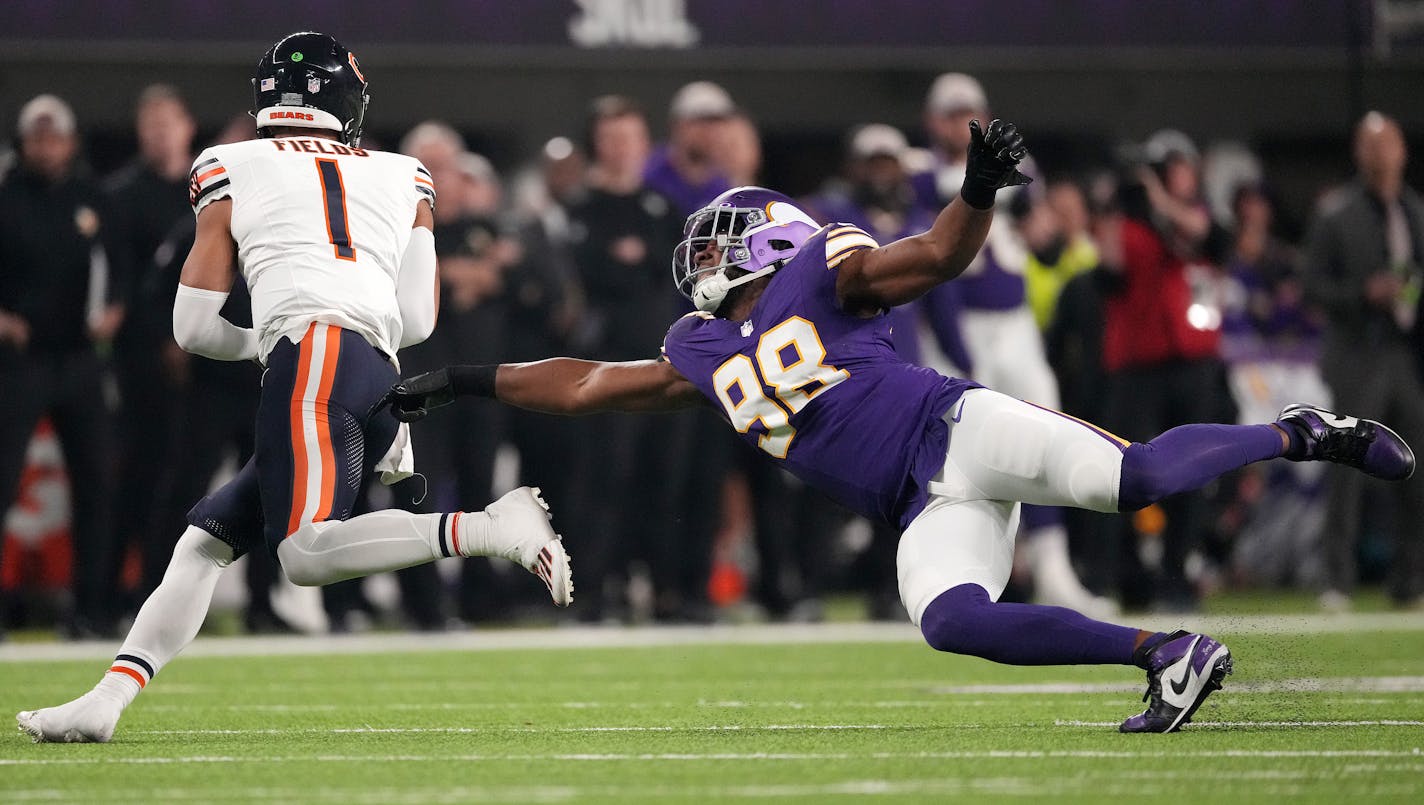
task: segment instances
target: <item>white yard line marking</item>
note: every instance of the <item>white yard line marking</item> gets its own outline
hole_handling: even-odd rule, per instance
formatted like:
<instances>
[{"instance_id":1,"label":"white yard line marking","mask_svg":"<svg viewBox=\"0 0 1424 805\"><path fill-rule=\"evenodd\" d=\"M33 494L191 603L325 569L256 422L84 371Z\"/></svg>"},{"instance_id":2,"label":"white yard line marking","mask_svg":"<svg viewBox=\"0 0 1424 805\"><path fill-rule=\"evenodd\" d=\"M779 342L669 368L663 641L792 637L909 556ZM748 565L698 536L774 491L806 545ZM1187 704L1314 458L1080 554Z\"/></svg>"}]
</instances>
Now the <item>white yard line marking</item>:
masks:
<instances>
[{"instance_id":1,"label":"white yard line marking","mask_svg":"<svg viewBox=\"0 0 1424 805\"><path fill-rule=\"evenodd\" d=\"M1260 693L1335 692L1376 693L1413 693L1424 692L1424 676L1387 676L1383 677L1337 677L1288 679L1268 682L1250 682L1230 686L1233 691Z\"/></svg>"},{"instance_id":2,"label":"white yard line marking","mask_svg":"<svg viewBox=\"0 0 1424 805\"><path fill-rule=\"evenodd\" d=\"M262 801L340 802L344 805L437 805L473 802L543 803L578 802L596 798L618 801L726 801L738 799L825 799L834 797L841 801L864 801L877 796L943 797L982 795L1032 797L1092 794L1094 799L1137 796L1177 790L1148 779L1135 781L1129 786L1093 775L1033 776L985 776L966 779L856 779L837 782L721 785L636 784L632 785L491 785L382 788L357 787L285 788L261 787L186 788L166 787L143 791L144 800L185 802ZM1315 780L1336 780L1329 774L1263 771L1259 773L1212 773L1212 779L1236 779L1257 783L1251 792L1257 796L1296 797L1313 793L1308 786ZM62 793L53 789L7 789L4 799L15 801L56 801ZM101 801L112 799L112 788L63 789L66 800ZM1371 784L1368 790L1376 796L1406 796L1418 792L1417 783L1390 783L1385 789ZM1201 779L1196 774L1163 779Z\"/></svg>"},{"instance_id":3,"label":"white yard line marking","mask_svg":"<svg viewBox=\"0 0 1424 805\"><path fill-rule=\"evenodd\" d=\"M1395 727L1424 727L1424 720L1398 720L1382 719L1380 720L1335 720L1265 721L1190 721L1193 727L1287 728L1334 727L1361 727L1372 726ZM1118 726L1119 722L1106 722L1058 719L1054 721L1054 726L1089 727L1101 727Z\"/></svg>"},{"instance_id":4,"label":"white yard line marking","mask_svg":"<svg viewBox=\"0 0 1424 805\"><path fill-rule=\"evenodd\" d=\"M1046 695L1140 694L1144 684L1138 681L1092 682L1061 682L997 684L943 685L926 680L902 679L869 683L869 687L889 688L898 691L914 691L939 696ZM1268 681L1230 682L1227 689L1233 694L1364 693L1424 693L1424 676L1401 676L1369 677L1298 678ZM400 681L402 691L408 693L430 690L446 694L453 690L483 691L496 687L493 683L477 680L432 679ZM148 697L214 696L220 693L218 686L176 684L171 686L154 685L154 690L145 692ZM331 686L328 680L287 679L280 690L284 693L324 692ZM575 702L560 704L567 708L623 707L634 708L649 706L643 702ZM701 699L698 706L780 706L739 700L727 700L724 704ZM407 705L412 709L443 707L462 708L464 703L417 702ZM873 704L868 706L921 706L935 700L927 698L918 702L906 699L884 700L905 703ZM788 707L813 706L809 703L786 702ZM667 706L687 706L682 701ZM518 703L508 703L513 707L524 706Z\"/></svg>"},{"instance_id":5,"label":"white yard line marking","mask_svg":"<svg viewBox=\"0 0 1424 805\"><path fill-rule=\"evenodd\" d=\"M897 725L867 724L846 725L842 724L820 725L773 724L769 725L726 725L652 726L644 725L624 726L620 725L572 727L371 727L336 728L145 730L130 730L126 734L143 735L272 735L317 734L339 735L348 734L467 734L516 733L602 733L625 732L702 732L817 731L890 730L905 728ZM967 727L972 725L959 724L955 727Z\"/></svg>"},{"instance_id":6,"label":"white yard line marking","mask_svg":"<svg viewBox=\"0 0 1424 805\"><path fill-rule=\"evenodd\" d=\"M1026 695L1089 694L1135 692L1143 689L1143 684L1137 682L1078 683L1061 682L1057 683L987 684L944 686L931 687L928 691L933 694L950 695Z\"/></svg>"},{"instance_id":7,"label":"white yard line marking","mask_svg":"<svg viewBox=\"0 0 1424 805\"><path fill-rule=\"evenodd\" d=\"M960 690L942 688L933 690L934 694L922 699L796 701L792 700L742 701L671 700L653 701L571 701L554 703L469 701L384 703L375 708L382 711L411 712L521 711L550 706L570 710L612 710L629 711L709 709L752 710L887 709L953 708L999 706L1007 704L1007 695L1043 692L1039 690L1023 690L1008 686L998 691L987 691L970 686ZM1328 699L1334 704L1389 706L1424 704L1423 697L1405 695L1414 692L1411 688L1395 691L1382 686L1373 686L1370 680L1362 680L1359 687L1318 684L1313 687L1295 687L1284 683L1232 685L1227 689L1230 696L1301 691L1347 694L1356 691L1365 691L1402 694L1392 698L1347 696ZM333 704L250 704L200 705L230 712L291 713L336 712L351 708ZM1084 690L1074 690L1068 685L1057 686L1062 694L1137 693L1143 687L1139 684L1120 686L1081 686ZM145 701L144 712L191 712L196 705ZM1121 707L1120 700L1112 699L1065 702L1086 706ZM989 698L966 698L968 693L989 694ZM1328 683L1332 680L1306 680L1315 683Z\"/></svg>"},{"instance_id":8,"label":"white yard line marking","mask_svg":"<svg viewBox=\"0 0 1424 805\"><path fill-rule=\"evenodd\" d=\"M838 643L923 643L920 633L911 624L857 623L631 627L627 628L585 627L537 628L439 634L391 633L333 636L295 636L200 638L184 652L185 656L246 656L502 650L507 649L615 648L696 645L770 645ZM1424 613L1356 613L1336 615L1193 616L1191 629L1230 635L1255 634L1308 634L1371 631L1424 631ZM117 642L6 644L0 647L0 662L17 662L112 658ZM1179 617L1145 616L1132 619L1139 628L1169 630L1181 625Z\"/></svg>"},{"instance_id":9,"label":"white yard line marking","mask_svg":"<svg viewBox=\"0 0 1424 805\"><path fill-rule=\"evenodd\" d=\"M1337 750L1212 750L1190 751L1026 750L994 750L919 752L811 753L672 753L428 754L371 755L361 754L328 754L279 756L259 755L248 756L214 755L141 757L61 757L0 759L0 766L57 765L154 765L256 763L478 762L568 761L573 762L752 761L937 760L1028 760L1061 759L1150 760L1190 758L1201 759L1259 758L1264 759L1401 758L1424 759L1424 750L1359 749ZM1400 770L1411 771L1414 765Z\"/></svg>"},{"instance_id":10,"label":"white yard line marking","mask_svg":"<svg viewBox=\"0 0 1424 805\"><path fill-rule=\"evenodd\" d=\"M188 802L247 801L339 802L349 805L428 805L474 802L562 802L604 798L626 801L722 801L737 799L854 797L857 802L872 796L1007 794L1033 796L1093 793L1096 799L1147 794L1172 790L1167 781L1201 779L1201 772L1168 772L1138 775L1119 769L1106 774L1044 775L914 779L861 778L841 781L718 785L683 784L494 785L373 787L345 787L326 785L319 788L225 786L221 789L165 787L143 790L143 800ZM1252 794L1298 795L1310 793L1306 785L1316 780L1337 780L1338 769L1314 771L1266 769L1211 772L1212 780L1227 779L1258 783ZM7 789L2 798L12 801L57 801L61 791L42 789ZM112 799L112 787L65 788L61 794L68 800L97 801ZM1390 783L1390 794L1413 794L1420 786L1412 783ZM1121 780L1136 777L1127 785Z\"/></svg>"},{"instance_id":11,"label":"white yard line marking","mask_svg":"<svg viewBox=\"0 0 1424 805\"><path fill-rule=\"evenodd\" d=\"M1356 677L1306 678L1253 682L1230 682L1226 690L1233 694L1264 694L1315 692L1340 693L1413 693L1424 692L1424 676L1388 676L1384 677ZM949 695L1017 695L1098 694L1132 692L1139 692L1144 688L1141 682L1125 683L1112 682L1098 683L1056 683L995 684L946 686L930 687L929 693Z\"/></svg>"}]
</instances>

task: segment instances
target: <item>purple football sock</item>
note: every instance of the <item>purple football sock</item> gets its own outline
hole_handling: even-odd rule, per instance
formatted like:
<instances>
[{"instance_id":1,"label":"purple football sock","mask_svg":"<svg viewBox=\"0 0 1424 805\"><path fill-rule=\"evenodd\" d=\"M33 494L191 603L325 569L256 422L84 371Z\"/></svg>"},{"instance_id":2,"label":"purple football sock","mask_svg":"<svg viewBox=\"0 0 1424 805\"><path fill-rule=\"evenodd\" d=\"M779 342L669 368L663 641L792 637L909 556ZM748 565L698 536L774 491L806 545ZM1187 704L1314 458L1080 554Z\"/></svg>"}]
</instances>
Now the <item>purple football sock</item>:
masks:
<instances>
[{"instance_id":1,"label":"purple football sock","mask_svg":"<svg viewBox=\"0 0 1424 805\"><path fill-rule=\"evenodd\" d=\"M1132 664L1136 639L1140 630L1092 620L1077 612L1061 607L992 602L983 587L976 584L962 584L942 593L927 608L921 619L921 630L930 646L938 650L974 656L1006 664L1022 665Z\"/></svg>"},{"instance_id":2,"label":"purple football sock","mask_svg":"<svg viewBox=\"0 0 1424 805\"><path fill-rule=\"evenodd\" d=\"M1190 424L1170 429L1148 443L1132 443L1124 450L1119 491L1119 510L1136 511L1174 493L1197 489L1222 474L1254 462L1282 456L1284 447L1281 430L1271 425Z\"/></svg>"}]
</instances>

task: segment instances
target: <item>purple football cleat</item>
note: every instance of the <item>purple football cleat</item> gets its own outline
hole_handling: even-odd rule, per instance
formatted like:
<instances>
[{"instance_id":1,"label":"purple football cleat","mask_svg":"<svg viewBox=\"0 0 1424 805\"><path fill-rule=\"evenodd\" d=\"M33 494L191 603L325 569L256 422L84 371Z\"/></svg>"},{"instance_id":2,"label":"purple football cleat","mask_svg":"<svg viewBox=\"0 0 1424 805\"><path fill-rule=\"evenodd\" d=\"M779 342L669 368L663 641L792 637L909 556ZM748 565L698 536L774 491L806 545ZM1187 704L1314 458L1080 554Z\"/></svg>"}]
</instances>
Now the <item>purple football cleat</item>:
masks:
<instances>
[{"instance_id":1,"label":"purple football cleat","mask_svg":"<svg viewBox=\"0 0 1424 805\"><path fill-rule=\"evenodd\" d=\"M1415 468L1414 453L1407 443L1390 428L1376 421L1342 415L1317 407L1299 403L1288 405L1278 417L1278 423L1293 427L1302 435L1305 446L1303 455L1286 454L1286 458L1297 461L1316 460L1330 461L1359 469L1369 475L1386 480L1403 480L1412 476Z\"/></svg>"},{"instance_id":2,"label":"purple football cleat","mask_svg":"<svg viewBox=\"0 0 1424 805\"><path fill-rule=\"evenodd\" d=\"M1211 692L1220 689L1225 676L1232 672L1232 657L1226 646L1203 634L1194 634L1179 630L1169 635L1146 654L1148 689L1143 698L1150 703L1145 711L1124 721L1119 728L1124 733L1173 733L1190 721L1193 714Z\"/></svg>"}]
</instances>

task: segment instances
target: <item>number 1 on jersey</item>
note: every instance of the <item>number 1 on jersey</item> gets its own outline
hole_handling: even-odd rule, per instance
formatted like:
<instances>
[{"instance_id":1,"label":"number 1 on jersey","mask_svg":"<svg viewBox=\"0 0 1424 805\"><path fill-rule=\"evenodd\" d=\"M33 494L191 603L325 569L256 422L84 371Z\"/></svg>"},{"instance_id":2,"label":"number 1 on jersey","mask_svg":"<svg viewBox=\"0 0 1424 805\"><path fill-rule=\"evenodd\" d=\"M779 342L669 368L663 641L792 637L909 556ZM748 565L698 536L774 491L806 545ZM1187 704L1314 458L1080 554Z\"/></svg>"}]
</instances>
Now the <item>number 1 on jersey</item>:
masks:
<instances>
[{"instance_id":1,"label":"number 1 on jersey","mask_svg":"<svg viewBox=\"0 0 1424 805\"><path fill-rule=\"evenodd\" d=\"M335 256L340 259L352 261L356 261L356 252L351 243L343 182L339 165L336 160L317 158L316 162L319 172L323 190L325 212L329 238L334 247Z\"/></svg>"}]
</instances>

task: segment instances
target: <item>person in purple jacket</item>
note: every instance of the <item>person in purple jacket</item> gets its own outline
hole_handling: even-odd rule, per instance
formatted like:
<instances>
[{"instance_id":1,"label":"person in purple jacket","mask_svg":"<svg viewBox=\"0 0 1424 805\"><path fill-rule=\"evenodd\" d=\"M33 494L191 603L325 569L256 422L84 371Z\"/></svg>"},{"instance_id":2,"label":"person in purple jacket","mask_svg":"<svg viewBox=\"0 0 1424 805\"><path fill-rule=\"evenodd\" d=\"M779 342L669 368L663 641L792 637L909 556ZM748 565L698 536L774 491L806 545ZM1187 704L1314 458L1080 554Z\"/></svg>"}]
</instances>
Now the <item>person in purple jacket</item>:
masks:
<instances>
[{"instance_id":1,"label":"person in purple jacket","mask_svg":"<svg viewBox=\"0 0 1424 805\"><path fill-rule=\"evenodd\" d=\"M731 189L689 217L673 259L676 283L698 308L670 326L660 360L601 362L565 358L495 366L456 366L404 380L385 397L398 419L413 420L461 395L492 396L512 405L555 414L676 409L708 401L744 438L801 479L859 513L902 528L897 561L902 601L932 648L1018 665L1133 664L1147 670L1149 707L1121 724L1124 732L1170 732L1179 729L1233 667L1228 647L1203 634L1155 633L1093 620L1068 608L997 602L1008 579L1020 503L1083 507L1105 512L1134 510L1248 463L1278 457L1339 462L1379 477L1398 479L1413 474L1414 454L1395 433L1382 425L1305 406L1289 406L1275 423L1255 425L1186 425L1146 443L1129 443L1087 423L903 361L894 353L885 310L914 299L963 272L985 240L997 189L1028 180L1016 169L1026 150L1014 125L994 121L984 130L974 120L966 177L958 197L940 213L929 230L882 246L854 224L819 225L787 196L756 186Z\"/></svg>"},{"instance_id":2,"label":"person in purple jacket","mask_svg":"<svg viewBox=\"0 0 1424 805\"><path fill-rule=\"evenodd\" d=\"M731 97L720 85L707 81L695 81L684 86L674 95L669 108L669 141L656 148L649 157L644 169L644 185L666 196L681 215L687 215L731 187L732 183L719 159L727 128L732 124L738 110Z\"/></svg>"}]
</instances>

